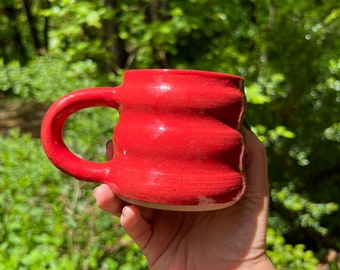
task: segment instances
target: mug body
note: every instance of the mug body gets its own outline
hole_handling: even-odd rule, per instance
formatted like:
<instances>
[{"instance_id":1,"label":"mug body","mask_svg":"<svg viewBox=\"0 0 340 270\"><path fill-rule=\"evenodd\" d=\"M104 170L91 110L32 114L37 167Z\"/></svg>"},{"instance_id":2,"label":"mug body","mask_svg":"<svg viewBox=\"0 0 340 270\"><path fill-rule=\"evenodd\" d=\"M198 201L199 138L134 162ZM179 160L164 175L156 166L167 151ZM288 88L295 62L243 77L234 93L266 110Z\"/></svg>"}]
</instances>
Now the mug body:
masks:
<instances>
[{"instance_id":1,"label":"mug body","mask_svg":"<svg viewBox=\"0 0 340 270\"><path fill-rule=\"evenodd\" d=\"M119 107L120 117L113 136L114 148L113 166L110 170L107 182L111 188L113 192L125 200L142 205L155 208L174 210L209 210L223 208L239 200L244 191L243 158L244 145L241 129L243 117L245 110L245 97L243 91L243 79L237 76L211 72L183 70L159 70L134 70L125 72L123 83L117 94L117 100Z\"/></svg>"}]
</instances>

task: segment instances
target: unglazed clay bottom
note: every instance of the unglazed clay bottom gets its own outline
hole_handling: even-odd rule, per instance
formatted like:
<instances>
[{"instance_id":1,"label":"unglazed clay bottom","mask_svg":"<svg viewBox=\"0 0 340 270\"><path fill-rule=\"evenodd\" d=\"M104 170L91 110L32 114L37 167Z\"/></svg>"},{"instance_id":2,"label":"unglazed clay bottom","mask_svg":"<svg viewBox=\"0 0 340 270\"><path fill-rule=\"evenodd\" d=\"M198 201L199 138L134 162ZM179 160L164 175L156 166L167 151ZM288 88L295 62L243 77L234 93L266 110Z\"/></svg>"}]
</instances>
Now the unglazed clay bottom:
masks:
<instances>
[{"instance_id":1,"label":"unglazed clay bottom","mask_svg":"<svg viewBox=\"0 0 340 270\"><path fill-rule=\"evenodd\" d=\"M117 195L119 198L125 201L134 205L161 210L174 211L194 212L195 211L207 211L218 210L226 208L231 206L236 203L239 199L225 203L212 204L192 205L183 205L161 204L153 203L149 202L139 201L121 196Z\"/></svg>"}]
</instances>

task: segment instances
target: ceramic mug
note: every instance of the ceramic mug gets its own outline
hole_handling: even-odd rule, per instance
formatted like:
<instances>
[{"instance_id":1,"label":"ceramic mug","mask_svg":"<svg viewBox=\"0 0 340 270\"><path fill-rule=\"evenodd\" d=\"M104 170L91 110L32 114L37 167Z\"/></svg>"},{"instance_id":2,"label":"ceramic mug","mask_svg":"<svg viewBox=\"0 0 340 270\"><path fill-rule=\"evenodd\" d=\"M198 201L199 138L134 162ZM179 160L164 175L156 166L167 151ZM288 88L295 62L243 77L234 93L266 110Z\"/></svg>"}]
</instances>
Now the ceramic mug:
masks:
<instances>
[{"instance_id":1,"label":"ceramic mug","mask_svg":"<svg viewBox=\"0 0 340 270\"><path fill-rule=\"evenodd\" d=\"M46 155L55 166L64 172L80 180L109 184L112 191L122 199L135 204L159 209L193 211L221 209L238 201L244 192L243 159L244 143L241 131L246 102L243 90L243 79L238 76L214 72L187 70L163 69L147 69L143 70L130 70L125 73L123 83L119 87L88 88L69 93L54 103L47 112L42 122L41 139ZM93 162L78 157L67 148L63 140L63 127L68 117L78 110L95 106L105 106L114 108L120 112L119 120L114 130L113 136L114 154L112 160L104 162Z\"/></svg>"}]
</instances>

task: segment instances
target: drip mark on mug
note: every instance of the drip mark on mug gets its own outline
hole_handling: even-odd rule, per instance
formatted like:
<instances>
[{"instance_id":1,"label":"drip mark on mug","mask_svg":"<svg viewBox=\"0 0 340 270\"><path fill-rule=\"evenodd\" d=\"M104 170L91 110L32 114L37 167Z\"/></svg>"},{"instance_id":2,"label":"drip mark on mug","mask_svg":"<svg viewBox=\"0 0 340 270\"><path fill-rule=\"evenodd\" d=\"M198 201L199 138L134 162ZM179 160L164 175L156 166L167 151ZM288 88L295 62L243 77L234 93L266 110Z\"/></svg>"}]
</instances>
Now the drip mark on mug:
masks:
<instances>
[{"instance_id":1,"label":"drip mark on mug","mask_svg":"<svg viewBox=\"0 0 340 270\"><path fill-rule=\"evenodd\" d=\"M199 204L202 205L212 204L216 204L217 202L216 200L210 197L210 198L207 196L199 196Z\"/></svg>"}]
</instances>

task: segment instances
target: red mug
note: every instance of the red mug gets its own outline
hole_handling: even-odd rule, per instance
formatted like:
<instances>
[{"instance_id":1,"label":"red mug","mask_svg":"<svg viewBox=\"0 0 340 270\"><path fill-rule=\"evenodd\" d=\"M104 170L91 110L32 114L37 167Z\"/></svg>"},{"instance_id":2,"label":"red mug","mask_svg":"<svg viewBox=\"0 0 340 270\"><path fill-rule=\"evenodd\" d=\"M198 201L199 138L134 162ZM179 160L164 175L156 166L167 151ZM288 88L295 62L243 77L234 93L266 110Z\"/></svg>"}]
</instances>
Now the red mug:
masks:
<instances>
[{"instance_id":1,"label":"red mug","mask_svg":"<svg viewBox=\"0 0 340 270\"><path fill-rule=\"evenodd\" d=\"M54 165L64 172L80 180L89 181L107 184L116 195L128 202L143 206L167 210L200 211L220 209L231 205L241 198L245 187L243 171L243 163L244 143L242 133L242 126L246 103L243 88L243 78L233 75L203 71L167 69L147 69L143 70L130 70L125 73L123 83L119 87L89 88L69 93L54 103L47 112L43 120L41 132L42 144L47 156ZM93 162L78 157L65 146L62 131L67 118L78 110L95 106L105 106L117 109L120 115L113 134L114 154L112 160L104 162Z\"/></svg>"}]
</instances>

